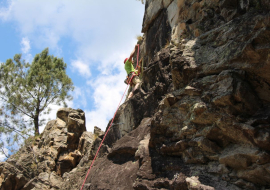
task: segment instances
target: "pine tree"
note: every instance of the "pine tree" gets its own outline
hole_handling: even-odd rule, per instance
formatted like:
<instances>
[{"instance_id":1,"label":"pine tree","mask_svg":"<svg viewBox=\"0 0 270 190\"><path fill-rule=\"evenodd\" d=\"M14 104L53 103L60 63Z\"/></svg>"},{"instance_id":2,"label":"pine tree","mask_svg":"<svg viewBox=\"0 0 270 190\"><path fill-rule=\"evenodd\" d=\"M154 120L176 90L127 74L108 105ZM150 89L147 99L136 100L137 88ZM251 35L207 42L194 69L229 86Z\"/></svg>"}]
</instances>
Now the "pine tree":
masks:
<instances>
[{"instance_id":1,"label":"pine tree","mask_svg":"<svg viewBox=\"0 0 270 190\"><path fill-rule=\"evenodd\" d=\"M47 48L34 57L32 64L27 63L23 60L21 60L21 54L16 54L13 60L9 59L4 63L1 64L0 69L0 97L6 108L4 114L10 121L14 122L13 116L19 114L23 116L28 116L34 123L34 127L35 135L39 135L40 115L50 104L55 103L59 105L62 103L66 106L66 100L70 100L73 98L67 93L74 89L72 81L66 74L66 68L67 66L63 59L52 56L54 55L49 55L49 49ZM7 120L7 123L1 122L0 132L14 129ZM21 125L22 129L17 133L21 134L21 132L25 133L25 126Z\"/></svg>"}]
</instances>

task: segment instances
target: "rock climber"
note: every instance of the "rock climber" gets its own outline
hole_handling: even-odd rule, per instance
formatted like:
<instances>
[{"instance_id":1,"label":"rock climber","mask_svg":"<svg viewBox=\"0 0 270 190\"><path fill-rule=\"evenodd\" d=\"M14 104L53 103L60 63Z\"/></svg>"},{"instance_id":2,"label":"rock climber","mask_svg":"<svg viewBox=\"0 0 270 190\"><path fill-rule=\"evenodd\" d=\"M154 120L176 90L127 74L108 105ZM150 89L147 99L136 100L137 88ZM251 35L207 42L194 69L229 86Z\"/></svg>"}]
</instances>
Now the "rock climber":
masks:
<instances>
[{"instance_id":1,"label":"rock climber","mask_svg":"<svg viewBox=\"0 0 270 190\"><path fill-rule=\"evenodd\" d=\"M140 73L140 63L138 66L138 70L135 70L133 65L134 63L133 57L135 53L136 49L136 48L140 45L136 44L134 49L130 55L130 57L125 59L124 61L125 67L125 71L126 69L127 75L128 75L126 81L125 79L125 83L129 83L128 82L132 77L132 81L130 82L130 86L132 90L129 94L128 97L128 99L132 97L134 93L134 91L138 88L141 81L138 76ZM140 62L141 64L141 61Z\"/></svg>"}]
</instances>

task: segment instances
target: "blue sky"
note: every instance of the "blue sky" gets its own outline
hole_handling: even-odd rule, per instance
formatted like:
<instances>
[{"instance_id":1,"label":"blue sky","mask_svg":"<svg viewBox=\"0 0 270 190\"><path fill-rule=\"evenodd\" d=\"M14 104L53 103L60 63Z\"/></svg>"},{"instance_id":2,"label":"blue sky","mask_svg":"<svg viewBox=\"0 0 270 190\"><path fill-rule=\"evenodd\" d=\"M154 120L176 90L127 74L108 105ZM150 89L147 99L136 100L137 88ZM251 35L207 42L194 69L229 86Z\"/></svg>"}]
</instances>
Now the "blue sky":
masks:
<instances>
[{"instance_id":1,"label":"blue sky","mask_svg":"<svg viewBox=\"0 0 270 190\"><path fill-rule=\"evenodd\" d=\"M75 89L72 93L74 99L67 104L74 109L80 108L86 112L86 123L88 131L93 131L94 126L98 126L105 131L108 121L112 118L126 86L123 82L125 78L125 73L123 63L124 58L129 56L137 41L136 36L141 35L141 29L144 11L144 6L140 1L134 0L37 0L0 0L0 62L4 62L18 53L22 54L24 59L31 62L36 53L40 53L44 48L48 47L51 54L58 57L62 57L67 64L67 73L75 85ZM48 117L55 120L58 106L52 105L52 112ZM39 130L43 131L44 126Z\"/></svg>"}]
</instances>

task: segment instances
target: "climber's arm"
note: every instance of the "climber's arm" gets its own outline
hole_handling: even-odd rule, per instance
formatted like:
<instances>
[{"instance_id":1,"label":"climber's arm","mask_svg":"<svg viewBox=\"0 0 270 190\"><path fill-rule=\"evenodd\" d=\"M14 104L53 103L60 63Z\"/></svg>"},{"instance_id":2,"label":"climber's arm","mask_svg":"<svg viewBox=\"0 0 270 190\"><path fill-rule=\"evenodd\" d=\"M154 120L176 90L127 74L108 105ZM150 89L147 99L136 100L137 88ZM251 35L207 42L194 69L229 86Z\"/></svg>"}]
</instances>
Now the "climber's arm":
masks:
<instances>
[{"instance_id":1,"label":"climber's arm","mask_svg":"<svg viewBox=\"0 0 270 190\"><path fill-rule=\"evenodd\" d=\"M133 57L137 47L138 47L138 44L136 44L134 49L130 55L129 59L127 60L131 62L132 62L132 57Z\"/></svg>"}]
</instances>

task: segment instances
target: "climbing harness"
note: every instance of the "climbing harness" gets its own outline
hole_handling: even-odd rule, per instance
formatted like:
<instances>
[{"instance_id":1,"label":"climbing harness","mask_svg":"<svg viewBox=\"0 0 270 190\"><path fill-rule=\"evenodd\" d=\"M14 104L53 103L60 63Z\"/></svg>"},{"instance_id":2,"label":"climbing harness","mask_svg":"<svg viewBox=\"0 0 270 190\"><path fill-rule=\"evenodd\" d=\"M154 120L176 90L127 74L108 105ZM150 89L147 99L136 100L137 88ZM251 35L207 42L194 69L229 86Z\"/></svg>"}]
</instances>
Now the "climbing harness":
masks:
<instances>
[{"instance_id":1,"label":"climbing harness","mask_svg":"<svg viewBox=\"0 0 270 190\"><path fill-rule=\"evenodd\" d=\"M138 62L139 64L138 58L139 60L139 46L138 44L137 59L137 64L135 70L136 72L130 72L127 76L125 80L124 81L125 84L132 86L133 85L132 80L135 76L138 76L138 74L136 73L138 70L137 69L139 65ZM130 82L131 83L128 82L129 80Z\"/></svg>"},{"instance_id":2,"label":"climbing harness","mask_svg":"<svg viewBox=\"0 0 270 190\"><path fill-rule=\"evenodd\" d=\"M113 122L115 118L117 112L119 108L125 94L127 90L129 83L130 85L131 79L130 81L129 79L128 84L122 97L119 103L115 113L109 127L104 136L97 151L95 156L93 160L92 161L91 165L88 171L84 181L82 185L81 190L83 190L83 188L85 184L87 178L93 165L95 160L102 145L105 139L108 132L113 124ZM136 70L138 66L139 50L139 46L138 44L137 60L137 63ZM131 80L133 78L132 76Z\"/></svg>"},{"instance_id":3,"label":"climbing harness","mask_svg":"<svg viewBox=\"0 0 270 190\"><path fill-rule=\"evenodd\" d=\"M124 82L128 85L128 83L131 87L133 84L132 79L136 76L137 76L139 75L134 72L132 72L128 74ZM130 84L127 82L131 81Z\"/></svg>"}]
</instances>

